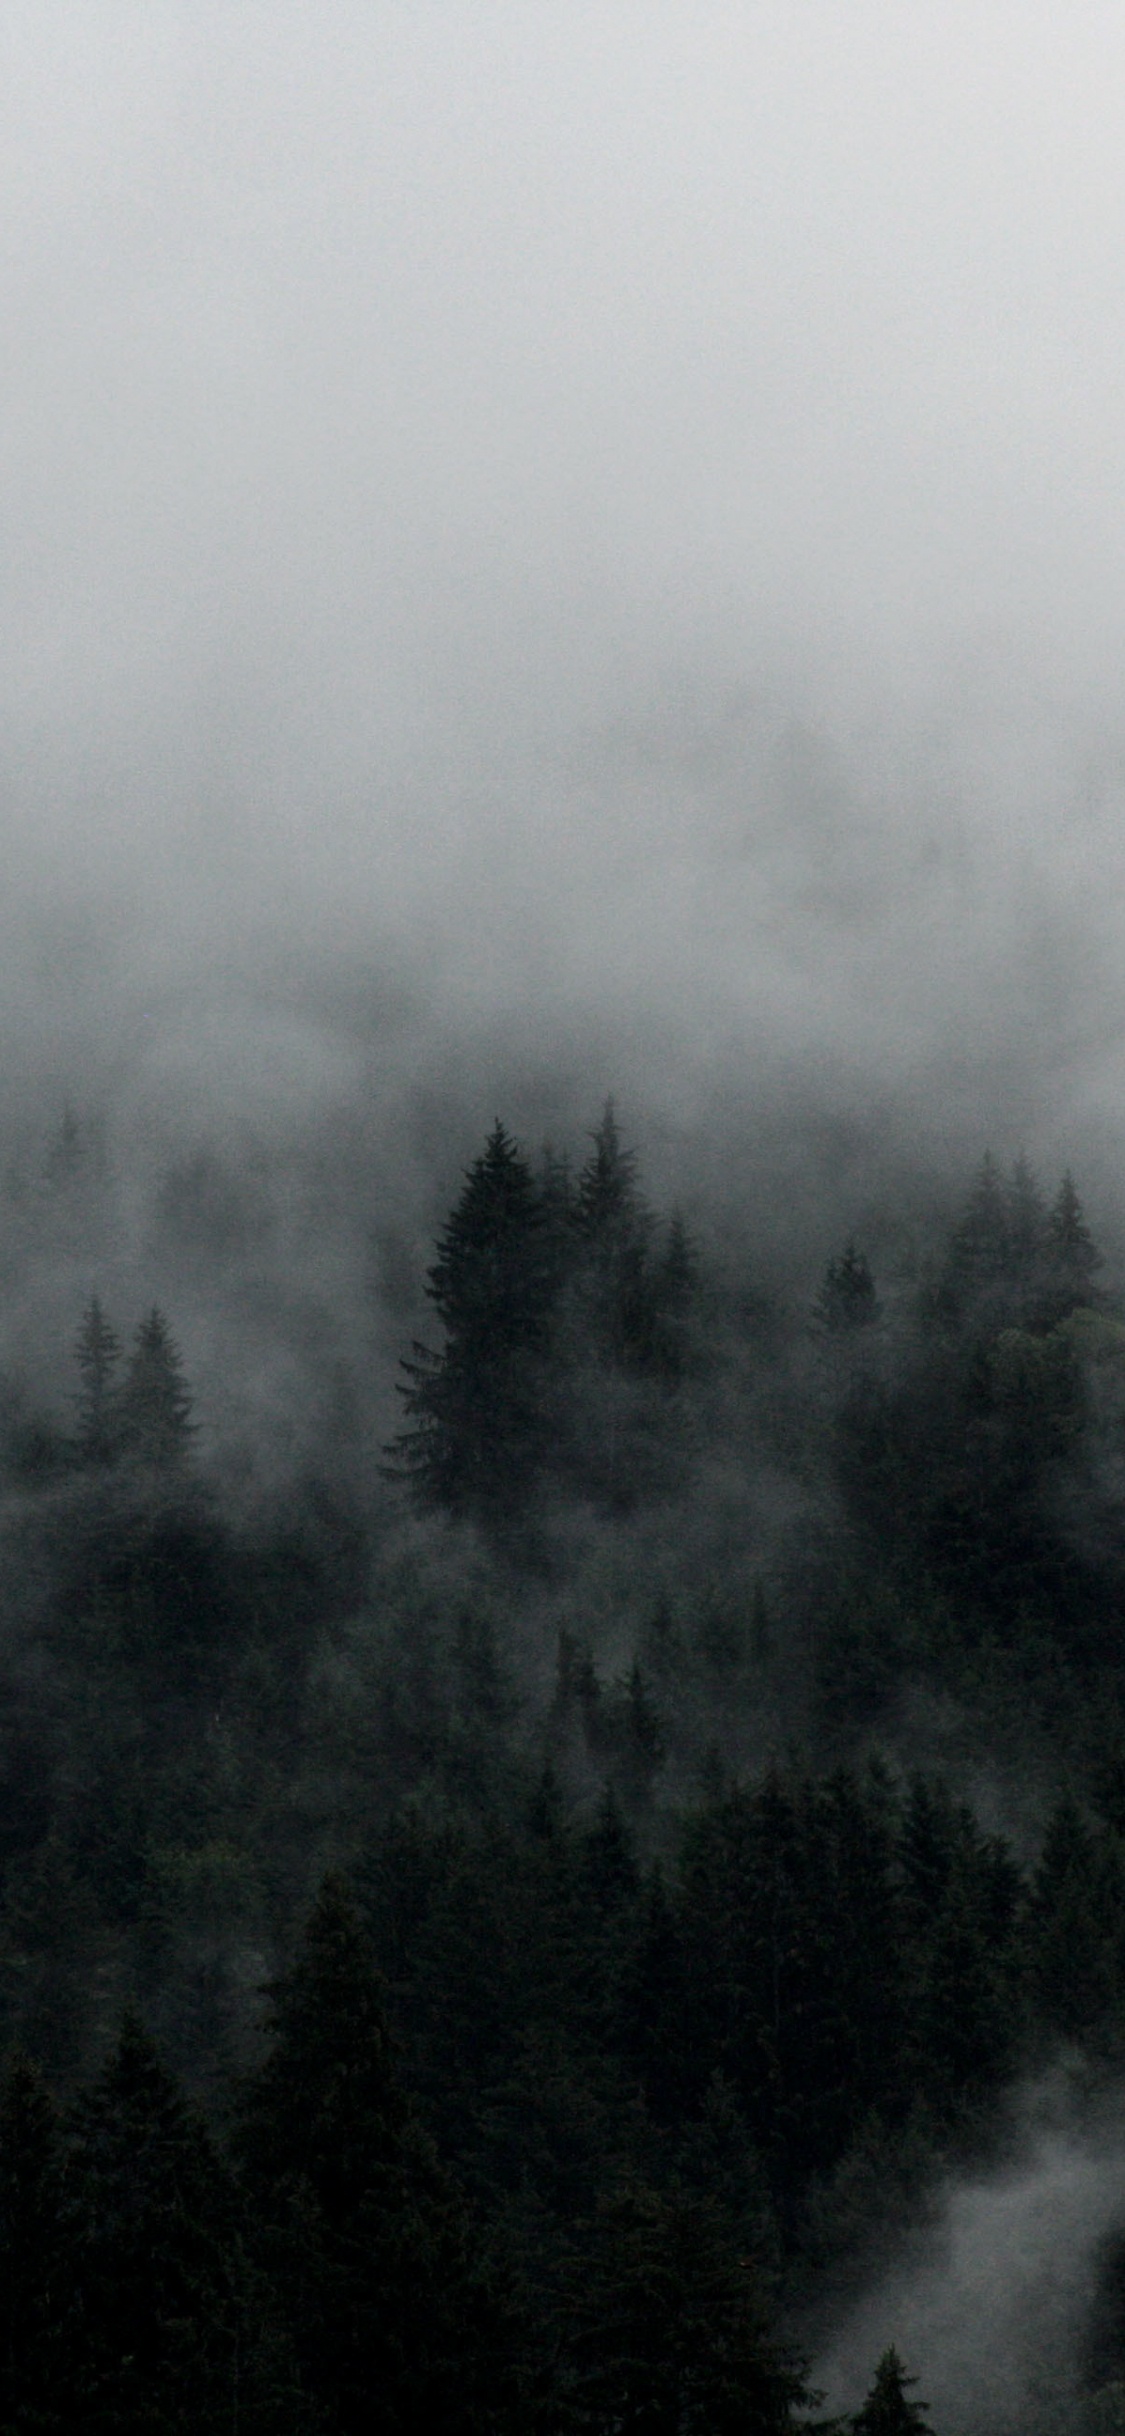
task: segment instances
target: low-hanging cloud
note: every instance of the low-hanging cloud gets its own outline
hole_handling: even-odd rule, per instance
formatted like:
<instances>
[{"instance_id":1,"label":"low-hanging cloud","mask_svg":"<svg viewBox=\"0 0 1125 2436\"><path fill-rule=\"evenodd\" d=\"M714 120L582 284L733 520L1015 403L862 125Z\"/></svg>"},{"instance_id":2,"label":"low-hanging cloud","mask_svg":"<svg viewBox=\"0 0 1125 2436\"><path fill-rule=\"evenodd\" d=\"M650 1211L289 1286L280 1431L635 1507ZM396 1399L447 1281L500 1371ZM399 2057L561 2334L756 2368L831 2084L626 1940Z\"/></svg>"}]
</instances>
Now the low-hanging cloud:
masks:
<instances>
[{"instance_id":1,"label":"low-hanging cloud","mask_svg":"<svg viewBox=\"0 0 1125 2436\"><path fill-rule=\"evenodd\" d=\"M975 1156L984 1139L1118 1158L1121 1070L1122 573L1109 501L1119 459L1121 29L1106 10L861 8L566 11L548 21L454 4L409 11L141 7L90 0L9 13L0 90L6 380L0 427L7 578L0 607L7 1092L57 1076L129 1108L208 1095L255 1120L350 1071L462 1073L484 1104L509 1087L517 1118L554 1072L569 1114L612 1084L675 1131L775 1106L914 1140L923 1160Z\"/></svg>"},{"instance_id":2,"label":"low-hanging cloud","mask_svg":"<svg viewBox=\"0 0 1125 2436\"><path fill-rule=\"evenodd\" d=\"M1025 2093L1015 2156L998 2169L977 2172L949 2184L923 2259L897 2268L867 2293L825 2345L814 2374L831 2411L857 2407L870 2383L874 2362L892 2342L917 2377L937 2430L954 2429L962 2436L1046 2436L1077 2422L1091 2383L1090 2339L1105 2241L1125 2223L1125 2132L1119 2104L1075 2109L1058 2081Z\"/></svg>"}]
</instances>

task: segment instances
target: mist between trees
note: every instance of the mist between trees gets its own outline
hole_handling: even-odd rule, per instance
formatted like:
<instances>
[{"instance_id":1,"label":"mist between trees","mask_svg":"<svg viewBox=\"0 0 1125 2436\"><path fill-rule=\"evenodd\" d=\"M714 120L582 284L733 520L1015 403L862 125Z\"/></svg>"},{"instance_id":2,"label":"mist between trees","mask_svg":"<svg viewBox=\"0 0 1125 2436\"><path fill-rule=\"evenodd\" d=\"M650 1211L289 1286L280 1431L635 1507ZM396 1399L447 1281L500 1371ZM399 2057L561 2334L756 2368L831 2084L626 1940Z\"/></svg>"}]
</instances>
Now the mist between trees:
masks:
<instances>
[{"instance_id":1,"label":"mist between trees","mask_svg":"<svg viewBox=\"0 0 1125 2436\"><path fill-rule=\"evenodd\" d=\"M658 1209L612 1104L578 1144L528 1150L497 1117L426 1242L406 1202L382 1219L351 1136L294 1148L188 1144L138 1181L101 1128L79 1117L8 1165L0 1249L9 1312L0 1451L0 2019L11 2056L0 2109L0 2425L25 2428L786 2430L818 2417L810 2358L837 2357L848 2324L872 2330L833 2403L858 2430L1001 2436L903 2302L906 2331L861 2309L936 2254L951 2194L1021 2173L1020 2090L1061 2071L1077 2144L1105 2117L1125 2039L1125 1318L1075 1182L986 1156L947 1206L854 1226L796 1281L699 1201ZM1053 2363L1009 2363L1021 2429L1115 2428L1125 2386L1125 2218L1101 2189Z\"/></svg>"}]
</instances>

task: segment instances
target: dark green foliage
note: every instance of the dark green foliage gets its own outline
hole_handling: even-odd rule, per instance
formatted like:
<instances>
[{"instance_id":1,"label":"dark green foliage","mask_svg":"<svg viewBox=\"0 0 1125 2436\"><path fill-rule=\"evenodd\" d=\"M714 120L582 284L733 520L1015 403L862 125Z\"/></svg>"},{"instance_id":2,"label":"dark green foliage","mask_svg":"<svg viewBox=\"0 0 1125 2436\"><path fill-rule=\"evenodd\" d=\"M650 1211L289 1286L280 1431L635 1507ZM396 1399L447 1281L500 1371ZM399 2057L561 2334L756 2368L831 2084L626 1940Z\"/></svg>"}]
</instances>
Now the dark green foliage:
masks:
<instances>
[{"instance_id":1,"label":"dark green foliage","mask_svg":"<svg viewBox=\"0 0 1125 2436\"><path fill-rule=\"evenodd\" d=\"M563 2325L569 2422L598 2436L779 2436L795 2425L794 2410L808 2398L799 2365L773 2342L751 2261L739 2256L719 2210L706 2200L679 2193L663 2194L632 2181L604 2199L564 2283Z\"/></svg>"},{"instance_id":2,"label":"dark green foliage","mask_svg":"<svg viewBox=\"0 0 1125 2436\"><path fill-rule=\"evenodd\" d=\"M879 1316L880 1308L871 1271L865 1256L849 1241L841 1255L829 1262L815 1307L815 1317L819 1326L832 1335L846 1334L871 1325Z\"/></svg>"},{"instance_id":3,"label":"dark green foliage","mask_svg":"<svg viewBox=\"0 0 1125 2436\"><path fill-rule=\"evenodd\" d=\"M988 1153L948 1243L937 1303L947 1323L1017 1324L1038 1329L1055 1324L1070 1311L1092 1300L1092 1278L1102 1261L1093 1243L1071 1175L1066 1174L1050 1212L1046 1212L1037 1179L1022 1156L1006 1181Z\"/></svg>"},{"instance_id":4,"label":"dark green foliage","mask_svg":"<svg viewBox=\"0 0 1125 2436\"><path fill-rule=\"evenodd\" d=\"M93 2435L97 2431L227 2431L236 2405L245 2339L239 2290L236 2218L232 2188L202 2124L186 2106L138 2022L130 2015L99 2078L75 2108L66 2173L66 2235L74 2287L70 2371L74 2420Z\"/></svg>"},{"instance_id":5,"label":"dark green foliage","mask_svg":"<svg viewBox=\"0 0 1125 2436\"><path fill-rule=\"evenodd\" d=\"M1019 2025L1017 2005L1019 1879L1002 1845L981 1835L967 1806L952 1803L945 1788L917 1778L911 1789L900 1835L903 1902L909 1964L905 2064L936 2111L947 2115L1003 2078L1016 2052Z\"/></svg>"},{"instance_id":6,"label":"dark green foliage","mask_svg":"<svg viewBox=\"0 0 1125 2436\"><path fill-rule=\"evenodd\" d=\"M658 1251L649 1246L647 1291L649 1303L646 1341L640 1351L643 1367L670 1390L700 1371L700 1351L696 1321L700 1290L700 1263L697 1249L680 1213L672 1212L662 1246Z\"/></svg>"},{"instance_id":7,"label":"dark green foliage","mask_svg":"<svg viewBox=\"0 0 1125 2436\"><path fill-rule=\"evenodd\" d=\"M162 1470L183 1463L197 1429L191 1418L193 1401L184 1379L182 1362L163 1313L154 1305L136 1330L121 1389L117 1417L121 1450L135 1462Z\"/></svg>"},{"instance_id":8,"label":"dark green foliage","mask_svg":"<svg viewBox=\"0 0 1125 2436\"><path fill-rule=\"evenodd\" d=\"M927 2405L911 2400L907 2389L918 2382L908 2375L896 2351L892 2346L880 2358L871 2390L859 2412L854 2415L851 2426L855 2436L925 2436Z\"/></svg>"},{"instance_id":9,"label":"dark green foliage","mask_svg":"<svg viewBox=\"0 0 1125 2436\"><path fill-rule=\"evenodd\" d=\"M1093 1277L1102 1265L1102 1257L1091 1236L1072 1177L1067 1171L1046 1223L1044 1249L1052 1293L1061 1309L1091 1300Z\"/></svg>"},{"instance_id":10,"label":"dark green foliage","mask_svg":"<svg viewBox=\"0 0 1125 2436\"><path fill-rule=\"evenodd\" d=\"M63 2158L58 2115L36 2068L19 2052L9 2062L0 2093L0 2424L6 2431L57 2430L66 2423L75 2330L72 2262L63 2219Z\"/></svg>"},{"instance_id":11,"label":"dark green foliage","mask_svg":"<svg viewBox=\"0 0 1125 2436\"><path fill-rule=\"evenodd\" d=\"M1028 1967L1036 2015L1050 2031L1067 2038L1096 2041L1118 2013L1125 1967L1125 1875L1119 1839L1088 1827L1072 1798L1063 1794L1051 1814L1032 1888L1026 1927Z\"/></svg>"},{"instance_id":12,"label":"dark green foliage","mask_svg":"<svg viewBox=\"0 0 1125 2436\"><path fill-rule=\"evenodd\" d=\"M441 1341L410 1370L397 1468L422 1505L484 1527L453 1531L374 1489L362 1429L269 1491L248 1450L230 1480L189 1470L190 1400L159 1311L139 1330L125 1380L99 1303L84 1315L74 1429L41 1420L42 1461L16 1457L25 1388L6 1390L0 1762L0 2017L58 2088L70 2138L24 2065L0 2102L0 2245L7 2243L6 2424L229 2428L305 2436L333 2427L777 2427L800 2409L799 2378L767 2323L819 2323L909 2235L942 2173L985 2170L1019 2078L1065 2057L1116 2072L1125 2038L1122 1467L1125 1335L1070 1179L1048 1212L1029 1168L984 1166L948 1243L920 1234L918 1291L901 1259L883 1309L855 1245L830 1265L810 1347L811 1277L773 1299L699 1275L689 1236L650 1213L610 1108L574 1178L561 1157L533 1169L499 1125L468 1174L429 1277ZM134 2023L98 2072L125 1999L140 2005L182 2081L223 2120L238 2075L237 2168L230 2171ZM222 1258L227 1295L242 1235L218 1209L175 1225L161 1202L161 1260ZM1044 1788L1042 1852L1020 1866L959 1795L981 1772L1030 1847L1029 1786ZM900 2367L882 2365L865 2412L900 2406L916 2428ZM364 1921L332 1879L304 1932L310 1890L333 1862L351 1871ZM253 2055L266 1956L278 1970L259 2067ZM68 1184L49 1214L63 1232L80 1199Z\"/></svg>"},{"instance_id":13,"label":"dark green foliage","mask_svg":"<svg viewBox=\"0 0 1125 2436\"><path fill-rule=\"evenodd\" d=\"M120 1342L104 1314L99 1298L94 1295L85 1311L74 1351L80 1377L80 1388L75 1398L76 1442L81 1460L90 1463L106 1462L117 1451L120 1441L120 1426L117 1406L117 1376L120 1359Z\"/></svg>"},{"instance_id":14,"label":"dark green foliage","mask_svg":"<svg viewBox=\"0 0 1125 2436\"><path fill-rule=\"evenodd\" d=\"M1018 1274L1030 1274L1043 1257L1046 1247L1046 1212L1039 1184L1026 1158L1021 1154L1013 1167L1008 1187L1007 1230L1009 1259Z\"/></svg>"},{"instance_id":15,"label":"dark green foliage","mask_svg":"<svg viewBox=\"0 0 1125 2436\"><path fill-rule=\"evenodd\" d=\"M419 1503L500 1527L521 1513L539 1484L548 1479L619 1509L667 1484L677 1445L670 1393L691 1365L691 1316L697 1292L697 1258L681 1219L672 1219L662 1248L655 1250L655 1223L636 1182L636 1155L622 1146L610 1102L574 1183L566 1162L548 1151L538 1183L519 1148L498 1120L440 1236L426 1290L445 1331L440 1350L416 1342L400 1387L408 1425L387 1452L389 1476L404 1481Z\"/></svg>"},{"instance_id":16,"label":"dark green foliage","mask_svg":"<svg viewBox=\"0 0 1125 2436\"><path fill-rule=\"evenodd\" d=\"M342 1883L329 1879L321 1892L293 1968L273 1989L268 2053L243 2093L237 2141L259 2255L291 2334L303 2390L328 2427L344 2431L440 2426L451 2433L499 2427L513 2398L514 2335L480 2268L467 2216L404 2096L395 2071L383 2003L358 1919Z\"/></svg>"},{"instance_id":17,"label":"dark green foliage","mask_svg":"<svg viewBox=\"0 0 1125 2436\"><path fill-rule=\"evenodd\" d=\"M656 1315L656 1301L650 1254L653 1220L637 1184L635 1155L621 1145L613 1102L608 1100L590 1152L576 1182L574 1221L580 1249L579 1274L582 1312L595 1348L609 1361L642 1364L651 1354ZM683 1291L689 1284L686 1239L680 1248L675 1283Z\"/></svg>"},{"instance_id":18,"label":"dark green foliage","mask_svg":"<svg viewBox=\"0 0 1125 2436\"><path fill-rule=\"evenodd\" d=\"M488 1518L520 1502L534 1479L543 1455L546 1429L542 1367L557 1279L556 1233L525 1159L498 1120L482 1153L470 1169L460 1198L439 1239L437 1259L429 1271L427 1291L446 1335L440 1354L417 1345L402 1392L409 1425L390 1451L396 1466L422 1502Z\"/></svg>"},{"instance_id":19,"label":"dark green foliage","mask_svg":"<svg viewBox=\"0 0 1125 2436\"><path fill-rule=\"evenodd\" d=\"M895 2064L903 2022L902 1953L893 1875L893 1849L881 1805L844 1777L821 1789L773 1778L757 1792L725 1795L693 1821L685 1849L681 1915L692 2051L702 2080L716 2065L730 2078L780 2193L790 2191L796 2176L829 2166L873 2103L895 2101Z\"/></svg>"},{"instance_id":20,"label":"dark green foliage","mask_svg":"<svg viewBox=\"0 0 1125 2436\"><path fill-rule=\"evenodd\" d=\"M1011 1246L1009 1199L997 1164L989 1152L983 1159L972 1188L950 1238L942 1290L947 1310L957 1313L1001 1286L1010 1272Z\"/></svg>"}]
</instances>

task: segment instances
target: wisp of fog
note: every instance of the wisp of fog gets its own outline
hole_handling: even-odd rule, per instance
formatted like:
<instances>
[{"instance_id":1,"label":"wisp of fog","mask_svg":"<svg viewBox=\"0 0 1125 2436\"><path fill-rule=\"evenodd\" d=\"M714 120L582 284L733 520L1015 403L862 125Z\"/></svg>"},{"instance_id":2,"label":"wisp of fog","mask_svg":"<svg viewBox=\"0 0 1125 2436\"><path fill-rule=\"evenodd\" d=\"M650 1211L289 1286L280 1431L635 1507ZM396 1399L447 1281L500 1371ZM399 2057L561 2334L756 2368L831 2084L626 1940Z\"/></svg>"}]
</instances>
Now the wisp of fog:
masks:
<instances>
[{"instance_id":1,"label":"wisp of fog","mask_svg":"<svg viewBox=\"0 0 1125 2436\"><path fill-rule=\"evenodd\" d=\"M305 0L11 0L0 29L3 608L0 612L0 1135L14 1210L3 1359L65 1411L74 1328L94 1286L127 1315L169 1300L208 1424L214 1473L256 1431L262 1477L283 1480L362 1419L364 1458L394 1424L397 1352L418 1325L431 1242L490 1124L581 1150L614 1092L662 1210L682 1205L717 1261L742 1228L765 1276L796 1294L857 1227L879 1249L925 1205L948 1211L982 1152L1080 1170L1110 1265L1125 1239L1125 561L1118 530L1123 471L1125 17L1097 1L776 0L514 9L494 0L310 7ZM951 2183L938 2256L870 2292L820 2363L832 2407L855 2407L885 2341L918 2365L939 2431L1029 2430L1066 2395L1099 2240L1125 2205L1125 2153L1117 2120L1094 2133L1041 2121L1010 2169ZM87 1202L43 1209L42 1140L75 1110L105 1151ZM730 1492L729 1540L760 1529L765 1562L801 1528L764 1471Z\"/></svg>"}]
</instances>

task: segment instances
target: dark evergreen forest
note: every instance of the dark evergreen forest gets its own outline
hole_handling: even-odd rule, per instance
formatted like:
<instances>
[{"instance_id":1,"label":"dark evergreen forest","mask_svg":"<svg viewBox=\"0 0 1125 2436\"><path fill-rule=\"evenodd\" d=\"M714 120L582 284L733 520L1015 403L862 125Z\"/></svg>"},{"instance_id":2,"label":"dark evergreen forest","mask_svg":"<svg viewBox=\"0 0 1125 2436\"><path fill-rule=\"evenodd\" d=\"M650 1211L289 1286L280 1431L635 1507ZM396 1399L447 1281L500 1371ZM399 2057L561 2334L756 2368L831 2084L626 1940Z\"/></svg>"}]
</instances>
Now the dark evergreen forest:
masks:
<instances>
[{"instance_id":1,"label":"dark evergreen forest","mask_svg":"<svg viewBox=\"0 0 1125 2436\"><path fill-rule=\"evenodd\" d=\"M916 2236L943 2185L1010 2153L1013 2092L1060 2065L1090 2092L1114 2087L1125 2047L1125 1309L1074 1182L985 1157L944 1204L839 1240L795 1287L702 1206L657 1208L612 1105L570 1149L526 1147L499 1119L459 1177L428 1247L377 1227L346 1165L193 1149L126 1193L103 1130L76 1116L7 1171L0 1262L15 1313L0 1408L0 2036L0 2429L590 2431L592 2436L766 2436L823 2419L810 2362L833 2324ZM1125 2211L1075 2343L1076 2408L1108 2430L1125 2396ZM847 2427L880 2436L925 2427L926 2362L883 2349ZM368 1284L354 1299L345 1237Z\"/></svg>"}]
</instances>

